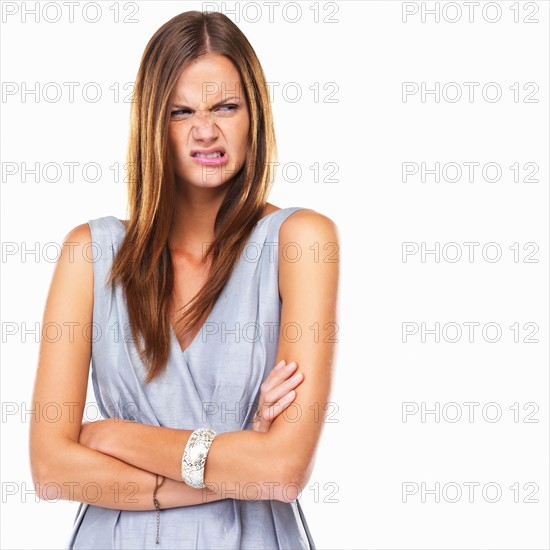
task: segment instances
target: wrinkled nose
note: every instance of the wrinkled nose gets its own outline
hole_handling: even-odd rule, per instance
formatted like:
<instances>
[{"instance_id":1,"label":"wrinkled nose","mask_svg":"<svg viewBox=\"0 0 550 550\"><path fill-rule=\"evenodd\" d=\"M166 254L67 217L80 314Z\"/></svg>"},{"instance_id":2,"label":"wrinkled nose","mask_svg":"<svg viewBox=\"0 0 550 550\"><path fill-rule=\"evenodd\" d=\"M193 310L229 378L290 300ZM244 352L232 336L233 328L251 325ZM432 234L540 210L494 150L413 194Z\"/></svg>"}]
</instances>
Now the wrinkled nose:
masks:
<instances>
[{"instance_id":1,"label":"wrinkled nose","mask_svg":"<svg viewBox=\"0 0 550 550\"><path fill-rule=\"evenodd\" d=\"M208 110L202 110L193 112L193 130L197 138L202 137L203 139L207 137L216 135L218 130L211 112Z\"/></svg>"}]
</instances>

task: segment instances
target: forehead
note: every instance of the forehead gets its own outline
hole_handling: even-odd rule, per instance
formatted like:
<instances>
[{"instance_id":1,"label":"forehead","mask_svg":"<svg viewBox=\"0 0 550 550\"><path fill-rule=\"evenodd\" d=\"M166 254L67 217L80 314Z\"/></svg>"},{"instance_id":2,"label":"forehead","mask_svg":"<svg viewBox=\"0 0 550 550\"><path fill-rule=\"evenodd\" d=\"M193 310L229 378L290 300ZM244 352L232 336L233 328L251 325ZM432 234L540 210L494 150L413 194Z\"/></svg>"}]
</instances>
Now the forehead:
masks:
<instances>
[{"instance_id":1,"label":"forehead","mask_svg":"<svg viewBox=\"0 0 550 550\"><path fill-rule=\"evenodd\" d=\"M204 54L191 62L183 69L176 83L172 97L175 103L205 103L218 101L231 96L242 97L243 90L242 83L238 70L228 57L218 54Z\"/></svg>"}]
</instances>

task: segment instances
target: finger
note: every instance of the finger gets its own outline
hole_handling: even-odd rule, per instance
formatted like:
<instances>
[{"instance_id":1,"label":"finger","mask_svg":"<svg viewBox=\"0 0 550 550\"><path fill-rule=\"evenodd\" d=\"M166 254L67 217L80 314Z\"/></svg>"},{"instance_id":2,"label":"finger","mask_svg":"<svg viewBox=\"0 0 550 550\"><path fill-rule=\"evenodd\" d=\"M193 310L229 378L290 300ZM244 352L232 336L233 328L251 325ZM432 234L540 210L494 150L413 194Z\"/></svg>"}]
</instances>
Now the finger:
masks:
<instances>
[{"instance_id":1,"label":"finger","mask_svg":"<svg viewBox=\"0 0 550 550\"><path fill-rule=\"evenodd\" d=\"M265 402L273 403L280 399L301 384L304 378L303 373L297 372L289 378L283 382L273 388L268 392L264 393L264 398Z\"/></svg>"},{"instance_id":2,"label":"finger","mask_svg":"<svg viewBox=\"0 0 550 550\"><path fill-rule=\"evenodd\" d=\"M262 422L270 424L272 422L292 403L296 396L296 392L293 390L286 394L280 399L273 403L269 405L264 406L262 413Z\"/></svg>"},{"instance_id":3,"label":"finger","mask_svg":"<svg viewBox=\"0 0 550 550\"><path fill-rule=\"evenodd\" d=\"M281 413L285 411L294 400L296 396L296 392L292 390L276 402L271 402L262 406L259 410L261 417L255 416L253 423L253 430L263 432L268 432L272 423Z\"/></svg>"},{"instance_id":4,"label":"finger","mask_svg":"<svg viewBox=\"0 0 550 550\"><path fill-rule=\"evenodd\" d=\"M268 411L266 406L265 410L261 404L253 418L252 428L254 431L267 432L271 424L271 420L262 416Z\"/></svg>"},{"instance_id":5,"label":"finger","mask_svg":"<svg viewBox=\"0 0 550 550\"><path fill-rule=\"evenodd\" d=\"M288 363L288 364L272 370L265 381L262 385L262 389L264 394L268 392L272 389L280 384L287 379L295 371L297 367L297 363L293 361L294 362Z\"/></svg>"}]
</instances>

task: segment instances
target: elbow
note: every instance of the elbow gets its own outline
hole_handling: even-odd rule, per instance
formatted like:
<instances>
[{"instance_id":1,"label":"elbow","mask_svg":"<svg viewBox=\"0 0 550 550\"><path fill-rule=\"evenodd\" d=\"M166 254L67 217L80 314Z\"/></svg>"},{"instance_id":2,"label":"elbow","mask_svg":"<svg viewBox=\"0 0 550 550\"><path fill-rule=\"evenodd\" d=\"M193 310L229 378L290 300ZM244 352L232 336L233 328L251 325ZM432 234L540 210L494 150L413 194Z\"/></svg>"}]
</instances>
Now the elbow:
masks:
<instances>
[{"instance_id":1,"label":"elbow","mask_svg":"<svg viewBox=\"0 0 550 550\"><path fill-rule=\"evenodd\" d=\"M53 490L56 485L52 479L48 469L42 460L34 459L31 458L31 474L35 493L38 498L45 501L52 500L59 500L59 490Z\"/></svg>"},{"instance_id":2,"label":"elbow","mask_svg":"<svg viewBox=\"0 0 550 550\"><path fill-rule=\"evenodd\" d=\"M270 496L261 497L288 503L296 501L304 491L311 477L315 460L315 452L306 447L301 447L295 444L286 444L282 446L279 440L273 439L273 445L267 453L263 450L263 456L269 456L270 460L265 460L261 463L268 469L263 471L262 477L265 485L270 487ZM281 447L286 448L283 453ZM291 447L292 451L286 450Z\"/></svg>"},{"instance_id":3,"label":"elbow","mask_svg":"<svg viewBox=\"0 0 550 550\"><path fill-rule=\"evenodd\" d=\"M42 501L52 501L56 502L60 500L72 500L70 495L74 494L74 486L79 484L65 481L57 474L44 466L34 471L32 475L35 495Z\"/></svg>"},{"instance_id":4,"label":"elbow","mask_svg":"<svg viewBox=\"0 0 550 550\"><path fill-rule=\"evenodd\" d=\"M280 485L281 489L275 499L288 503L293 502L300 497L303 491L305 490L311 476L313 464L305 460L297 458L293 460L287 460L281 469Z\"/></svg>"},{"instance_id":5,"label":"elbow","mask_svg":"<svg viewBox=\"0 0 550 550\"><path fill-rule=\"evenodd\" d=\"M60 473L62 470L60 466L60 457L66 455L65 450L61 445L58 445L58 453L49 447L31 444L30 455L29 453L31 474L36 496L41 500L47 501L64 499L64 486L61 481Z\"/></svg>"},{"instance_id":6,"label":"elbow","mask_svg":"<svg viewBox=\"0 0 550 550\"><path fill-rule=\"evenodd\" d=\"M42 494L42 487L46 484L44 480L47 478L47 470L43 454L39 452L39 446L31 436L29 448L29 457L31 476L35 493L40 500L44 500Z\"/></svg>"}]
</instances>

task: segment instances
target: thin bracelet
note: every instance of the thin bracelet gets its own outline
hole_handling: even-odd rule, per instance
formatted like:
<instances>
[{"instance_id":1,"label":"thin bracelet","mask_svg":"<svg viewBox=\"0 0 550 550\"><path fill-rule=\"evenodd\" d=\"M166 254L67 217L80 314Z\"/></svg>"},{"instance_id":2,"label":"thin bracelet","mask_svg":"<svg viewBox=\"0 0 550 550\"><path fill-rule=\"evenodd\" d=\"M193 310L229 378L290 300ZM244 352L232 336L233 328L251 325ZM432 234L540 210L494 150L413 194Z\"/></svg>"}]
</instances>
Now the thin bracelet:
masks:
<instances>
[{"instance_id":1,"label":"thin bracelet","mask_svg":"<svg viewBox=\"0 0 550 550\"><path fill-rule=\"evenodd\" d=\"M157 535L156 544L160 543L159 537L160 531L160 506L159 502L156 497L157 490L158 490L166 478L164 476L163 479L159 486L158 482L159 474L156 474L156 482L155 487L153 493L153 501L155 508L157 511Z\"/></svg>"}]
</instances>

